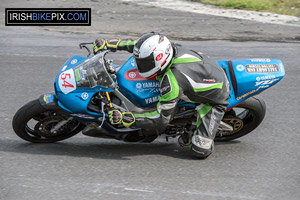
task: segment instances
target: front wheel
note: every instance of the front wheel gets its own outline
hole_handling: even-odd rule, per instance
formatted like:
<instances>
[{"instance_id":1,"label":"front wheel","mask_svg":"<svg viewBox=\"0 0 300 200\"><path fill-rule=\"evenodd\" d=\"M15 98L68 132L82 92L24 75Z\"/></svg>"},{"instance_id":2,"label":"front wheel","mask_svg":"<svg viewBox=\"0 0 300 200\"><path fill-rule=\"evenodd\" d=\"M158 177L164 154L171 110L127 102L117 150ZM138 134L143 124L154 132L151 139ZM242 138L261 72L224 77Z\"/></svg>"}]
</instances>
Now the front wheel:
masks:
<instances>
[{"instance_id":1,"label":"front wheel","mask_svg":"<svg viewBox=\"0 0 300 200\"><path fill-rule=\"evenodd\" d=\"M73 136L82 130L85 126L71 117L63 114L60 109L52 110L48 110L41 105L38 99L30 102L20 108L14 116L12 124L14 130L17 135L24 140L36 143L51 143L63 140L69 138Z\"/></svg>"},{"instance_id":2,"label":"front wheel","mask_svg":"<svg viewBox=\"0 0 300 200\"><path fill-rule=\"evenodd\" d=\"M265 114L266 110L266 106L264 100L259 96L253 96L241 103L233 109L230 111L225 113L225 115L222 120L224 122L232 126L233 127L233 131L228 131L218 130L216 134L215 141L228 141L236 139L241 137L249 133L259 126L259 124L263 121Z\"/></svg>"}]
</instances>

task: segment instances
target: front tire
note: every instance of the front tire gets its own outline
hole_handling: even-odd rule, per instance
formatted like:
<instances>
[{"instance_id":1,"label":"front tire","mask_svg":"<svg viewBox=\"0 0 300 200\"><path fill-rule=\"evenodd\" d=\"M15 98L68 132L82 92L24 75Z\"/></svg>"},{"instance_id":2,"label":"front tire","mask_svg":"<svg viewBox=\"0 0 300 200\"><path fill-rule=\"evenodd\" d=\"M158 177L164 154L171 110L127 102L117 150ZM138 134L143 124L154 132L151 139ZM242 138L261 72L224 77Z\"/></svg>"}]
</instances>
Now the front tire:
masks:
<instances>
[{"instance_id":1,"label":"front tire","mask_svg":"<svg viewBox=\"0 0 300 200\"><path fill-rule=\"evenodd\" d=\"M21 138L27 141L35 143L51 143L63 140L69 138L73 136L82 130L86 126L73 119L71 119L54 133L52 133L51 129L60 122L66 120L69 116L61 114L61 110L57 109L51 110L47 109L41 105L38 99L30 102L20 108L14 116L12 124L14 130L17 135Z\"/></svg>"}]
</instances>

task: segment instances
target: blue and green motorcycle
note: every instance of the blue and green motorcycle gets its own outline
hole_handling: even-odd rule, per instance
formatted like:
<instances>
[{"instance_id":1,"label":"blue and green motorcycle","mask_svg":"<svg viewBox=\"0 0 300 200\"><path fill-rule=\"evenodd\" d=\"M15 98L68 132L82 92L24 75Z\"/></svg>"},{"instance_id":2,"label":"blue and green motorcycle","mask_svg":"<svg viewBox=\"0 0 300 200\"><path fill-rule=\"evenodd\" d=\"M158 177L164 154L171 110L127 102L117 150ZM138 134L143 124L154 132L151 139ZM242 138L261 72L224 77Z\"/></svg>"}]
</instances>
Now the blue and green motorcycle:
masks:
<instances>
[{"instance_id":1,"label":"blue and green motorcycle","mask_svg":"<svg viewBox=\"0 0 300 200\"><path fill-rule=\"evenodd\" d=\"M159 82L154 79L146 79L140 76L133 57L129 58L123 66L114 65L111 60L105 59L109 51L104 51L96 55L84 57L74 56L66 61L59 71L54 84L54 93L47 93L21 107L13 118L13 128L16 134L24 140L36 143L50 143L70 138L81 131L85 135L94 137L114 139L130 142L153 142L161 133L151 130L127 128L121 125L111 125L108 120L108 111L112 109L142 113L146 111L153 111L160 97ZM215 141L229 141L243 136L254 130L264 119L266 108L264 101L258 94L276 84L283 78L285 73L283 64L279 59L264 59L224 60L216 61L225 71L230 84L230 94L229 105L218 129ZM179 101L175 115L163 134L166 138L177 137L187 132L192 132L196 127L196 117L195 104L183 101ZM86 47L83 42L80 47Z\"/></svg>"}]
</instances>

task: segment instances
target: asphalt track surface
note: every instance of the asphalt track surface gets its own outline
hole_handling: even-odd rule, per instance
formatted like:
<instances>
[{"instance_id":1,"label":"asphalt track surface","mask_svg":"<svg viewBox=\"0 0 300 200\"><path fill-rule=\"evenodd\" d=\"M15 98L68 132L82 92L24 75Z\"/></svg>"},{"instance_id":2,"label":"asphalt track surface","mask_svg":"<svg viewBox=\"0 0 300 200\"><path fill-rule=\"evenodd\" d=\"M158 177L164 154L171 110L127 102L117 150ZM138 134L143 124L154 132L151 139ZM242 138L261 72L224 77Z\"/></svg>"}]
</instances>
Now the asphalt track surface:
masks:
<instances>
[{"instance_id":1,"label":"asphalt track surface","mask_svg":"<svg viewBox=\"0 0 300 200\"><path fill-rule=\"evenodd\" d=\"M249 21L175 12L152 7L132 6L126 3L115 5L116 0L106 1L75 1L74 5L64 1L43 1L31 0L22 5L19 1L2 0L0 8L9 7L81 7L91 7L97 3L96 13L92 17L96 19L87 32L84 27L73 29L69 27L5 27L1 19L0 40L0 78L1 82L0 93L0 199L8 200L71 199L110 199L114 200L123 199L248 199L275 200L279 199L294 200L299 199L300 171L299 166L300 150L299 146L300 140L298 128L300 91L298 87L300 73L299 66L300 45L298 42L299 28L256 23ZM282 59L286 70L286 77L276 85L261 94L267 105L267 113L261 125L249 135L228 143L217 143L214 153L206 160L197 160L190 155L189 151L180 147L175 139L167 142L162 137L150 144L133 144L84 136L80 133L72 138L53 144L31 144L17 137L12 130L11 122L14 114L20 107L29 101L37 98L43 93L53 91L53 85L57 72L66 60L74 54L85 56L86 52L78 48L79 42L89 42L99 37L109 38L113 35L125 37L138 35L149 30L148 24L169 33L174 40L193 49L201 51L209 55L214 59L270 58ZM130 55L125 52L111 54L115 64L122 64ZM162 12L164 16L160 24L154 22ZM256 42L232 42L228 40L256 40ZM289 41L293 43L259 42L259 41ZM198 41L179 41L179 39L187 40L192 39ZM176 31L177 24L183 27ZM199 41L207 38L210 41ZM202 20L195 20L198 16ZM187 29L193 26L198 28Z\"/></svg>"},{"instance_id":2,"label":"asphalt track surface","mask_svg":"<svg viewBox=\"0 0 300 200\"><path fill-rule=\"evenodd\" d=\"M191 42L179 42L188 47L205 52L215 59L259 58L263 57L278 58L283 61L286 71L286 77L279 83L262 94L267 104L267 113L264 121L259 127L249 135L237 140L226 143L217 143L214 153L207 160L201 161L190 156L189 151L179 147L175 139L167 142L162 137L150 144L130 144L117 141L86 137L81 134L67 140L53 144L32 144L22 140L15 135L11 126L12 118L17 109L27 102L38 97L42 93L53 91L53 82L58 71L66 59L74 54L85 56L85 51L77 49L77 43L92 41L97 35L65 34L46 31L6 27L0 30L1 40L0 60L1 74L1 102L0 125L1 129L0 148L0 199L14 200L19 199L125 199L285 199L298 199L300 194L299 189L299 133L297 129L299 122L298 104L300 96L298 86L300 45L288 43L238 42L221 41ZM130 55L122 52L113 54L116 63L123 63Z\"/></svg>"}]
</instances>

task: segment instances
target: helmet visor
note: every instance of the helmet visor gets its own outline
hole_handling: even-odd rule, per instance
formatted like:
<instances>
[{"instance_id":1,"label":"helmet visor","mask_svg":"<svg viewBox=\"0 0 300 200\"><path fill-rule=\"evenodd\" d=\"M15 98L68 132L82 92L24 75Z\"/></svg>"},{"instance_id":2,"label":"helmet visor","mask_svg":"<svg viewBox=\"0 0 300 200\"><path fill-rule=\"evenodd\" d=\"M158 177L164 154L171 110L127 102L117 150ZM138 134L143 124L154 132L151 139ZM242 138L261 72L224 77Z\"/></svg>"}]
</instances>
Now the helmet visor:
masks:
<instances>
[{"instance_id":1,"label":"helmet visor","mask_svg":"<svg viewBox=\"0 0 300 200\"><path fill-rule=\"evenodd\" d=\"M153 69L154 67L155 69L155 62L153 53L151 53L148 57L142 58L135 58L136 63L138 70L140 73L144 73L149 71Z\"/></svg>"}]
</instances>

